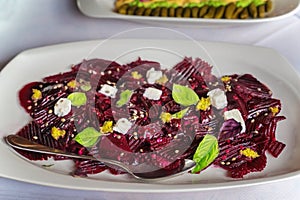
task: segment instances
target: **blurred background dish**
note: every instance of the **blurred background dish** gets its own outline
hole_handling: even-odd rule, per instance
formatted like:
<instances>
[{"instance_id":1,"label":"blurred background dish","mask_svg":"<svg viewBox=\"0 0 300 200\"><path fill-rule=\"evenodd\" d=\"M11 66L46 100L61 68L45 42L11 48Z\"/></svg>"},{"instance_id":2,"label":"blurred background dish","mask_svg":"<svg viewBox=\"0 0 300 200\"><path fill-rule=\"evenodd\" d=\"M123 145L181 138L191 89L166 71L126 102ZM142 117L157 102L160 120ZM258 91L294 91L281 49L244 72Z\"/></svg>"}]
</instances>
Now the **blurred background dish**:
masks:
<instances>
[{"instance_id":1,"label":"blurred background dish","mask_svg":"<svg viewBox=\"0 0 300 200\"><path fill-rule=\"evenodd\" d=\"M272 11L267 14L264 18L248 19L220 19L198 18L187 18L165 17L144 16L130 15L125 15L115 12L114 0L91 0L87 1L83 0L77 0L77 5L81 12L87 16L97 18L112 18L143 22L150 23L159 23L177 25L192 25L196 26L203 25L219 25L224 24L228 25L233 24L244 24L265 22L269 22L278 20L283 19L294 14L299 10L300 6L300 0L288 0L284 1L278 0L273 0L273 7Z\"/></svg>"}]
</instances>

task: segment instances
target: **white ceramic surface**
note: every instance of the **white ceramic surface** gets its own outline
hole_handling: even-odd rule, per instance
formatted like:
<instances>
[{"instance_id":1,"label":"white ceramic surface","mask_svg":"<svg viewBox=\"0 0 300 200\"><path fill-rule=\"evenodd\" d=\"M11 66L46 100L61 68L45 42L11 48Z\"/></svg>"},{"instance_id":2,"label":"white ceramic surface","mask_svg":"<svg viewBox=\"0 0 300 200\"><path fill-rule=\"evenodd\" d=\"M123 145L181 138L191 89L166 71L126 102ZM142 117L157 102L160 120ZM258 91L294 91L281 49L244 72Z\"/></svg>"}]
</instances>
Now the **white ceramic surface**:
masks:
<instances>
[{"instance_id":1,"label":"white ceramic surface","mask_svg":"<svg viewBox=\"0 0 300 200\"><path fill-rule=\"evenodd\" d=\"M264 22L269 22L282 19L295 14L300 7L300 0L273 0L274 7L272 11L267 14L266 18L254 19L246 19L242 20L238 19L208 19L198 18L200 19L192 18L174 18L156 17L136 16L122 15L114 12L114 0L77 0L77 4L81 12L86 15L91 17L102 18L111 18L122 19L141 22L154 23L161 23L165 25L169 24L182 26L189 25L197 26L202 25L221 25L240 24L244 24Z\"/></svg>"},{"instance_id":2,"label":"white ceramic surface","mask_svg":"<svg viewBox=\"0 0 300 200\"><path fill-rule=\"evenodd\" d=\"M4 141L0 139L0 155L1 159L0 176L38 184L74 189L122 192L146 192L195 191L237 187L277 181L299 176L300 164L300 139L299 134L300 126L299 122L300 104L300 80L298 75L287 61L272 49L223 43L217 43L199 42L200 46L204 46L210 53L221 74L244 73L250 73L269 86L274 93L274 97L281 99L282 103L282 114L288 118L284 121L279 123L277 131L277 138L288 145L278 159L268 156L268 164L263 172L252 173L241 180L235 180L227 177L224 170L214 167L209 168L199 175L188 174L163 182L152 184L138 182L125 175L115 176L105 173L87 178L75 178L69 175L70 163L63 161L48 161L55 167L45 168L41 167L40 163L30 162L22 158L8 148ZM161 61L167 65L173 64L183 56L204 57L208 56L199 50L193 41L173 40L140 40L133 39L127 40L92 41L56 45L24 51L13 59L0 73L0 93L3 94L0 100L0 137L14 133L29 121L29 117L18 104L17 95L19 89L28 82L38 80L45 76L69 69L70 64L78 63L84 58L98 57L108 59L117 59L119 63L131 61L139 56L146 59ZM175 59L170 62L167 56Z\"/></svg>"}]
</instances>

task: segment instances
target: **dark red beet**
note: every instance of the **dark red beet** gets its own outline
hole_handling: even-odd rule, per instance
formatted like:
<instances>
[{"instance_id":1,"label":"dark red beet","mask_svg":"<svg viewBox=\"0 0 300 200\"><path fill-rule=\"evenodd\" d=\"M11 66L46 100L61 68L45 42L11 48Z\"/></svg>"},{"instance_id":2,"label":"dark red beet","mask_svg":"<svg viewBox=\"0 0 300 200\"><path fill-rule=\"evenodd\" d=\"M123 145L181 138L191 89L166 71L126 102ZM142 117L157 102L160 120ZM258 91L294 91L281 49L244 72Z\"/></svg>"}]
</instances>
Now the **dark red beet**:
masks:
<instances>
[{"instance_id":1,"label":"dark red beet","mask_svg":"<svg viewBox=\"0 0 300 200\"><path fill-rule=\"evenodd\" d=\"M33 121L19 131L19 135L42 144L82 155L89 154L99 158L103 157L117 160L129 165L141 175L147 177L158 177L178 172L182 169L185 158L192 158L199 144L207 133L218 137L220 153L213 163L229 171L230 177L241 178L248 173L263 170L266 164L265 151L269 151L274 157L278 157L286 145L276 140L275 134L277 123L285 118L277 115L281 109L281 104L279 100L272 98L272 94L268 87L249 74L228 76L230 80L224 83L211 73L212 67L204 61L198 58L194 59L186 57L170 70L161 70L159 63L140 59L125 65L121 65L115 62L101 59L85 60L81 63L72 66L71 71L46 77L42 82L29 83L20 90L19 97L21 106L31 115ZM211 106L207 111L197 111L195 105L190 106L188 112L180 119L173 118L164 123L160 117L162 112L173 114L187 108L180 105L173 100L171 90L174 83L186 85L194 90L199 97L207 97L208 91L217 88L226 88L226 93L228 104L226 108L218 110ZM87 127L93 127L97 130L107 121L111 121L115 124L119 118L127 118L133 124L127 133L110 132L101 136L97 144L89 149L82 146L73 139L79 132ZM53 114L53 107L57 100L75 91L84 92L88 98L86 104L79 107L73 106L71 112L62 118ZM107 169L113 174L125 173L114 166L108 166L96 161L74 160L75 164L74 175L81 176L98 173ZM241 134L241 125L234 120L223 121L223 111L234 109L240 110L246 125L246 132ZM146 76L147 72L152 68L163 72L169 81L164 84L148 84ZM144 91L150 87L161 90L162 94L160 100L151 100L143 96ZM116 98L110 98L98 92L106 84L118 88ZM67 87L69 82L74 80L88 82L92 85L90 91L84 91L81 87L73 88ZM133 92L129 101L120 107L116 106L122 91L127 89ZM31 153L20 151L22 155L33 160L39 160L48 159L49 155ZM55 140L51 135L51 130L53 126L66 130L66 135ZM43 98L32 102L32 89L42 90ZM258 154L258 157L245 156L240 152L246 149L250 149ZM142 76L133 77L132 72L136 73ZM56 155L55 159L66 159Z\"/></svg>"}]
</instances>

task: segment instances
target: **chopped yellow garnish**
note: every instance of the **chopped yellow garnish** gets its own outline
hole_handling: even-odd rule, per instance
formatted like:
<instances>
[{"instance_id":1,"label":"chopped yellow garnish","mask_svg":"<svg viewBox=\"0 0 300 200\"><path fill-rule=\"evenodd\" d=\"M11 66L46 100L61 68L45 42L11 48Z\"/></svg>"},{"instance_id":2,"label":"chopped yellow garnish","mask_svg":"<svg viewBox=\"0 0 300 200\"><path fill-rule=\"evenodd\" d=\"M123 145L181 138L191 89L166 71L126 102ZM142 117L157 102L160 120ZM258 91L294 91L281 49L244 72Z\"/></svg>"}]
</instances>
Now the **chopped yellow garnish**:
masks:
<instances>
[{"instance_id":1,"label":"chopped yellow garnish","mask_svg":"<svg viewBox=\"0 0 300 200\"><path fill-rule=\"evenodd\" d=\"M138 71L133 71L131 74L131 75L134 79L138 79L142 78L142 75L137 72Z\"/></svg>"},{"instance_id":2,"label":"chopped yellow garnish","mask_svg":"<svg viewBox=\"0 0 300 200\"><path fill-rule=\"evenodd\" d=\"M62 130L56 127L52 127L51 130L51 136L56 140L57 140L61 137L65 137L63 136L67 133L66 132L65 130Z\"/></svg>"},{"instance_id":3,"label":"chopped yellow garnish","mask_svg":"<svg viewBox=\"0 0 300 200\"><path fill-rule=\"evenodd\" d=\"M71 80L71 81L67 83L67 86L71 88L76 88L77 87L77 83L76 80Z\"/></svg>"},{"instance_id":4,"label":"chopped yellow garnish","mask_svg":"<svg viewBox=\"0 0 300 200\"><path fill-rule=\"evenodd\" d=\"M279 111L279 109L276 105L275 107L270 107L269 109L272 113L274 117Z\"/></svg>"},{"instance_id":5,"label":"chopped yellow garnish","mask_svg":"<svg viewBox=\"0 0 300 200\"><path fill-rule=\"evenodd\" d=\"M172 115L170 113L162 112L160 116L160 117L163 122L163 123L167 123L171 121L172 119Z\"/></svg>"},{"instance_id":6,"label":"chopped yellow garnish","mask_svg":"<svg viewBox=\"0 0 300 200\"><path fill-rule=\"evenodd\" d=\"M230 81L231 79L232 78L228 76L224 76L220 79L225 83L226 83Z\"/></svg>"},{"instance_id":7,"label":"chopped yellow garnish","mask_svg":"<svg viewBox=\"0 0 300 200\"><path fill-rule=\"evenodd\" d=\"M201 97L200 101L198 102L196 106L196 110L200 110L205 111L209 109L209 108L211 104L210 99L208 96L207 98Z\"/></svg>"},{"instance_id":8,"label":"chopped yellow garnish","mask_svg":"<svg viewBox=\"0 0 300 200\"><path fill-rule=\"evenodd\" d=\"M100 131L105 134L108 133L113 132L113 121L105 121L102 127L100 127Z\"/></svg>"},{"instance_id":9,"label":"chopped yellow garnish","mask_svg":"<svg viewBox=\"0 0 300 200\"><path fill-rule=\"evenodd\" d=\"M165 75L162 76L162 77L155 81L158 85L159 84L164 85L168 80L167 76Z\"/></svg>"},{"instance_id":10,"label":"chopped yellow garnish","mask_svg":"<svg viewBox=\"0 0 300 200\"><path fill-rule=\"evenodd\" d=\"M32 97L32 100L36 101L42 98L42 92L40 90L36 89L32 89L33 95L32 93L31 99Z\"/></svg>"},{"instance_id":11,"label":"chopped yellow garnish","mask_svg":"<svg viewBox=\"0 0 300 200\"><path fill-rule=\"evenodd\" d=\"M241 154L249 158L253 158L252 159L259 157L259 154L255 151L249 148L247 148L245 149L240 151L240 155Z\"/></svg>"}]
</instances>

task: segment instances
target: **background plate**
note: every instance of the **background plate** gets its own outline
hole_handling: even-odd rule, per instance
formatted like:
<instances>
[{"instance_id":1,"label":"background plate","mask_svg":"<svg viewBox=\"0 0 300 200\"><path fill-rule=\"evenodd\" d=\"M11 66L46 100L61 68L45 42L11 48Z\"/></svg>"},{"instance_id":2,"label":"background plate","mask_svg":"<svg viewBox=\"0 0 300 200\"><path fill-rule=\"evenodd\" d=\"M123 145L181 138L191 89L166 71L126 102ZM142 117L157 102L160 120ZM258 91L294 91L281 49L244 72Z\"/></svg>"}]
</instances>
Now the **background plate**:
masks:
<instances>
[{"instance_id":1,"label":"background plate","mask_svg":"<svg viewBox=\"0 0 300 200\"><path fill-rule=\"evenodd\" d=\"M130 192L149 192L192 191L238 187L287 179L299 175L300 165L300 125L299 121L300 105L300 80L298 75L285 59L272 49L223 43L215 43L199 42L198 44L206 49L212 57L218 73L222 74L243 73L250 73L269 86L274 93L274 97L281 99L282 103L282 114L288 118L284 121L279 123L277 131L278 140L288 145L277 160L269 156L267 166L263 172L252 173L241 180L235 180L227 177L224 170L214 167L209 168L199 175L188 174L163 182L152 184L142 183L132 179L126 175L115 176L105 173L85 178L75 178L67 174L72 166L67 161L48 161L48 164L56 164L52 167L48 168L41 167L41 162L31 162L20 157L7 146L4 141L0 140L0 155L1 159L0 176L38 184L67 188L87 190L99 190L119 192L123 191ZM134 60L139 56L143 58L159 61L166 65L173 65L184 56L202 57L207 58L205 54L198 49L195 41L175 40L141 40L132 39L126 40L93 41L63 44L28 50L18 55L0 72L0 92L3 96L0 100L0 138L4 136L17 131L29 121L29 117L19 105L17 95L20 88L28 82L39 80L45 76L68 70L71 64L75 64L86 58L98 57L108 59L115 59L122 63ZM162 52L170 56L175 59L167 59Z\"/></svg>"},{"instance_id":2,"label":"background plate","mask_svg":"<svg viewBox=\"0 0 300 200\"><path fill-rule=\"evenodd\" d=\"M160 23L165 25L168 24L184 26L187 25L215 25L244 24L264 22L268 22L278 20L292 15L296 13L300 6L300 0L273 0L274 8L267 16L266 18L256 19L235 20L223 19L214 19L178 18L156 17L136 16L122 15L114 12L114 0L77 0L77 4L81 12L86 15L91 17L102 18L111 18L122 19L140 22L154 23L158 24Z\"/></svg>"}]
</instances>

